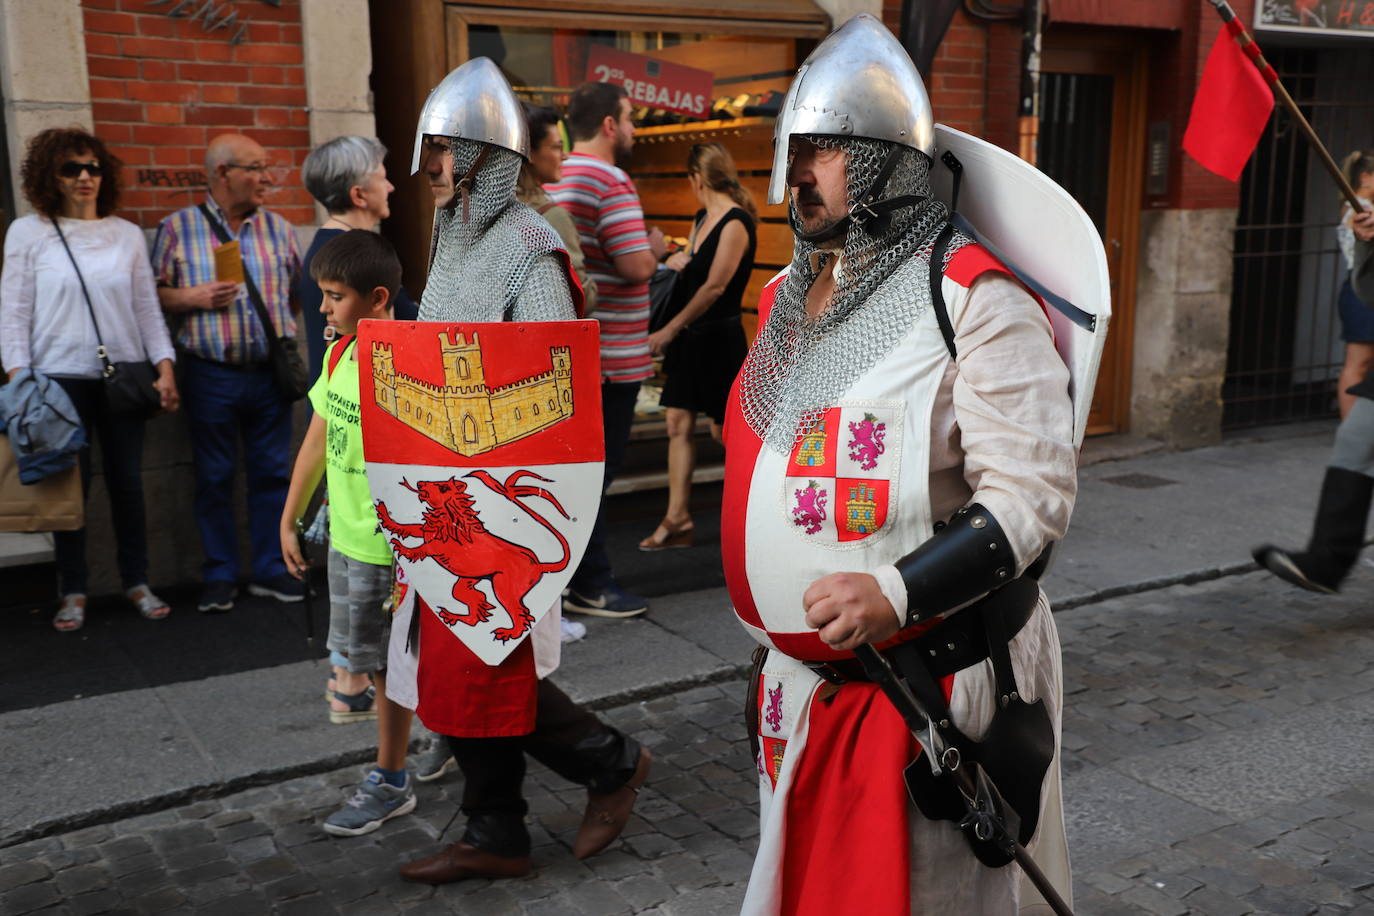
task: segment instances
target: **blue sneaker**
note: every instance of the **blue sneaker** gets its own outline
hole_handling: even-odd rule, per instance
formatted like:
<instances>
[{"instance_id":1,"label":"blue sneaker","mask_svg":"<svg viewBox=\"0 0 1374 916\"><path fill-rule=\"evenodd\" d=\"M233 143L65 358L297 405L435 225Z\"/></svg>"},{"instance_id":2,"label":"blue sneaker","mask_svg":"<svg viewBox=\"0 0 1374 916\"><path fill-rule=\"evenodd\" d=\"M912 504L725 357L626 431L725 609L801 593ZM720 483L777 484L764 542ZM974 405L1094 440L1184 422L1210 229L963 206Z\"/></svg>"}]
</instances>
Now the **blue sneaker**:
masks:
<instances>
[{"instance_id":1,"label":"blue sneaker","mask_svg":"<svg viewBox=\"0 0 1374 916\"><path fill-rule=\"evenodd\" d=\"M627 618L642 615L648 610L648 603L644 598L624 590L614 583L598 592L587 594L569 586L563 600L562 605L564 612L577 613L608 618Z\"/></svg>"},{"instance_id":2,"label":"blue sneaker","mask_svg":"<svg viewBox=\"0 0 1374 916\"><path fill-rule=\"evenodd\" d=\"M359 836L377 830L386 820L409 813L416 808L416 799L413 789L413 781L408 773L404 787L394 787L386 783L379 772L372 770L345 805L326 819L322 827L327 833L337 836Z\"/></svg>"},{"instance_id":3,"label":"blue sneaker","mask_svg":"<svg viewBox=\"0 0 1374 916\"><path fill-rule=\"evenodd\" d=\"M285 573L280 573L265 580L251 583L248 587L248 591L251 595L272 598L280 602L289 603L301 602L304 597L304 583Z\"/></svg>"}]
</instances>

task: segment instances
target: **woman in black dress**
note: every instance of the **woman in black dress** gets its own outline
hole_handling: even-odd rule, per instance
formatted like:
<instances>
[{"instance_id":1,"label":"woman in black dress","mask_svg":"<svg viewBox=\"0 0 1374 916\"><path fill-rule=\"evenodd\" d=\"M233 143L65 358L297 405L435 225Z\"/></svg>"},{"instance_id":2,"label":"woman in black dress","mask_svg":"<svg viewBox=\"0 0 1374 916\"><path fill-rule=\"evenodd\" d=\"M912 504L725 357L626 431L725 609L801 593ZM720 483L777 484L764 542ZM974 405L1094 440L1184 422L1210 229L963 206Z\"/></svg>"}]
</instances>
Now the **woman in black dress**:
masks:
<instances>
[{"instance_id":1,"label":"woman in black dress","mask_svg":"<svg viewBox=\"0 0 1374 916\"><path fill-rule=\"evenodd\" d=\"M698 412L710 416L712 434L719 442L728 393L746 355L747 343L741 323L741 300L754 265L756 210L750 194L741 185L730 153L719 143L695 144L688 153L688 181L702 209L698 211L688 251L674 254L666 265L679 272L668 313L673 316L648 338L651 353L663 355L666 380L660 403L667 409L669 500L666 515L653 534L639 543L641 551L690 546L694 535L689 505L691 478L695 456L692 436Z\"/></svg>"}]
</instances>

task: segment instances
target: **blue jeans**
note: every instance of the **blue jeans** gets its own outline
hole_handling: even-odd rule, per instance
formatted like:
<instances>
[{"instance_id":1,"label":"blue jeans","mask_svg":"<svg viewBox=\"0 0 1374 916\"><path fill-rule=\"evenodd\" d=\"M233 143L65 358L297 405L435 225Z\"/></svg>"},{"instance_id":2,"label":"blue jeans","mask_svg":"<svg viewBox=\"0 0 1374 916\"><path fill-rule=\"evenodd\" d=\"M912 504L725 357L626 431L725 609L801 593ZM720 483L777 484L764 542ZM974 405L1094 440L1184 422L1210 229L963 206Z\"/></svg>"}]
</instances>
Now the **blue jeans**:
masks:
<instances>
[{"instance_id":1,"label":"blue jeans","mask_svg":"<svg viewBox=\"0 0 1374 916\"><path fill-rule=\"evenodd\" d=\"M279 525L289 483L292 422L289 403L279 395L267 365L238 367L186 356L182 384L183 409L189 420L196 484L194 511L204 550L203 579L208 582L237 580L239 571L238 539L231 501L240 440L243 444L253 581L261 582L286 572L280 548Z\"/></svg>"},{"instance_id":2,"label":"blue jeans","mask_svg":"<svg viewBox=\"0 0 1374 916\"><path fill-rule=\"evenodd\" d=\"M117 415L110 410L101 379L53 377L71 399L90 442L99 439L103 472L116 539L117 563L124 589L147 582L148 555L141 467L145 422L143 418ZM87 592L86 530L84 526L78 530L54 532L54 552L61 595ZM89 492L91 477L91 450L89 446L79 452L79 461L83 495Z\"/></svg>"},{"instance_id":3,"label":"blue jeans","mask_svg":"<svg viewBox=\"0 0 1374 916\"><path fill-rule=\"evenodd\" d=\"M602 501L599 513L583 557L568 586L582 594L592 596L600 593L615 582L606 545L604 492L614 479L623 461L633 422L635 405L640 386L640 382L603 382L601 387L604 428L605 458Z\"/></svg>"}]
</instances>

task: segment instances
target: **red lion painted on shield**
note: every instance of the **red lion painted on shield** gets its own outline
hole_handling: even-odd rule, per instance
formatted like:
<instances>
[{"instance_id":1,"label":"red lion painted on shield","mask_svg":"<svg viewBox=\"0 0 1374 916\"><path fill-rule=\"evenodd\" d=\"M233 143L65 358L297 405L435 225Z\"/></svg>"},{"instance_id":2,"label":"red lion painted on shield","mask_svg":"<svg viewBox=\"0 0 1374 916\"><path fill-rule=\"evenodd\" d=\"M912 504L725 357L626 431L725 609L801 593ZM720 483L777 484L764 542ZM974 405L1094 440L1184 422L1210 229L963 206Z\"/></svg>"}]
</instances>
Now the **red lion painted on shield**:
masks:
<instances>
[{"instance_id":1,"label":"red lion painted on shield","mask_svg":"<svg viewBox=\"0 0 1374 916\"><path fill-rule=\"evenodd\" d=\"M438 481L422 481L415 487L403 478L402 485L416 494L425 506L422 522L413 525L396 522L379 499L376 509L382 528L395 536L389 542L398 556L415 563L428 557L458 578L452 589L453 597L468 608L466 615L435 607L436 612L447 625L462 623L472 626L489 621L494 607L476 587L479 581L487 578L496 598L511 617L511 626L495 628L492 635L499 643L521 638L535 621L523 600L545 573L565 570L570 560L570 546L562 534L549 522L520 501L520 497L539 496L551 503L565 519L570 518L554 495L542 487L516 484L526 476L542 482L552 482L526 469L512 473L503 484L482 469L463 475L475 478L516 505L555 535L563 549L561 560L541 563L533 551L489 532L482 523L467 492L467 484L456 477ZM408 548L401 539L421 538L422 544Z\"/></svg>"}]
</instances>

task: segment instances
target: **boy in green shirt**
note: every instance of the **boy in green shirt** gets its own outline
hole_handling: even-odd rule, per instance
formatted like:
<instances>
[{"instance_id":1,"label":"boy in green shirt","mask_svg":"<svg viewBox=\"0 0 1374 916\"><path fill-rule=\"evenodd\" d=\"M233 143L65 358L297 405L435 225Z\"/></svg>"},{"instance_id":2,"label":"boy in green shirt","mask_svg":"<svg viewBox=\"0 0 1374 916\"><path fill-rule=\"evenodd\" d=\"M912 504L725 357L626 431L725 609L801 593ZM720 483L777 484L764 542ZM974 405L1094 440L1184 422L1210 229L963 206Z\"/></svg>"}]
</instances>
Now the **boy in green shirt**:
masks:
<instances>
[{"instance_id":1,"label":"boy in green shirt","mask_svg":"<svg viewBox=\"0 0 1374 916\"><path fill-rule=\"evenodd\" d=\"M391 245L378 234L354 229L332 239L317 251L309 268L323 295L321 311L337 336L324 355L324 368L308 395L315 411L296 460L279 531L286 569L299 579L307 572L298 541L296 522L323 472L329 496L328 574L330 618L327 646L339 664L331 700L331 721L338 723L373 717L374 702L378 727L378 762L346 805L326 819L324 829L333 835L356 836L374 831L386 820L415 809L413 782L404 765L412 712L386 698L385 673L391 614L384 606L391 592L393 559L388 540L377 530L377 520L365 473L360 420L359 373L354 335L361 319L390 319L392 299L401 282L401 266Z\"/></svg>"}]
</instances>

